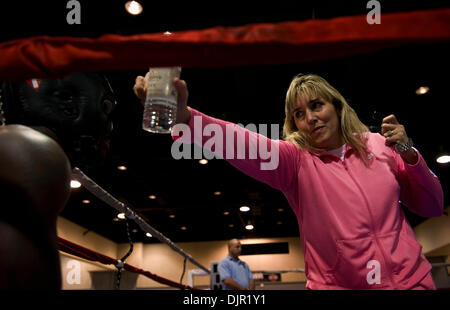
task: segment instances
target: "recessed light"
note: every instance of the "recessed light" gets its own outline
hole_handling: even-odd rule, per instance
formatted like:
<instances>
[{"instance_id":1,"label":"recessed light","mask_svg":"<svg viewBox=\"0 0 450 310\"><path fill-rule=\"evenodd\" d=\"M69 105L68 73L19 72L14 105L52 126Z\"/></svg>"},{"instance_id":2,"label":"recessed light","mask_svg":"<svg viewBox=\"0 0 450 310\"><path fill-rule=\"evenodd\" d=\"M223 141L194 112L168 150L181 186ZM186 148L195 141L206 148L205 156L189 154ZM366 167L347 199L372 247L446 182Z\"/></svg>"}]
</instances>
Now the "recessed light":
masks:
<instances>
[{"instance_id":1,"label":"recessed light","mask_svg":"<svg viewBox=\"0 0 450 310\"><path fill-rule=\"evenodd\" d=\"M169 217L170 218L174 218L177 217L173 214L170 214Z\"/></svg>"},{"instance_id":2,"label":"recessed light","mask_svg":"<svg viewBox=\"0 0 450 310\"><path fill-rule=\"evenodd\" d=\"M200 164L204 165L208 163L208 160L204 159L200 159L199 162Z\"/></svg>"},{"instance_id":3,"label":"recessed light","mask_svg":"<svg viewBox=\"0 0 450 310\"><path fill-rule=\"evenodd\" d=\"M82 203L85 204L89 204L90 202L90 200L86 199L82 200Z\"/></svg>"},{"instance_id":4,"label":"recessed light","mask_svg":"<svg viewBox=\"0 0 450 310\"><path fill-rule=\"evenodd\" d=\"M127 170L127 167L123 165L119 166L118 165L117 169L123 171Z\"/></svg>"},{"instance_id":5,"label":"recessed light","mask_svg":"<svg viewBox=\"0 0 450 310\"><path fill-rule=\"evenodd\" d=\"M418 95L422 95L427 93L429 91L429 87L423 86L419 87L416 91L417 96Z\"/></svg>"},{"instance_id":6,"label":"recessed light","mask_svg":"<svg viewBox=\"0 0 450 310\"><path fill-rule=\"evenodd\" d=\"M283 212L285 210L283 208L279 208L277 209L279 212Z\"/></svg>"},{"instance_id":7,"label":"recessed light","mask_svg":"<svg viewBox=\"0 0 450 310\"><path fill-rule=\"evenodd\" d=\"M249 224L245 226L245 229L248 230L253 230L254 228L255 227L251 224Z\"/></svg>"},{"instance_id":8,"label":"recessed light","mask_svg":"<svg viewBox=\"0 0 450 310\"><path fill-rule=\"evenodd\" d=\"M251 209L247 206L241 206L240 209L240 211L245 212L247 212Z\"/></svg>"},{"instance_id":9,"label":"recessed light","mask_svg":"<svg viewBox=\"0 0 450 310\"><path fill-rule=\"evenodd\" d=\"M75 180L71 180L70 186L72 187L70 188L79 188L81 187L81 183L79 181Z\"/></svg>"},{"instance_id":10,"label":"recessed light","mask_svg":"<svg viewBox=\"0 0 450 310\"><path fill-rule=\"evenodd\" d=\"M233 226L234 228L234 224L229 224L228 226L232 228Z\"/></svg>"},{"instance_id":11,"label":"recessed light","mask_svg":"<svg viewBox=\"0 0 450 310\"><path fill-rule=\"evenodd\" d=\"M439 156L436 160L438 163L442 164L446 164L450 162L450 155L443 155Z\"/></svg>"},{"instance_id":12,"label":"recessed light","mask_svg":"<svg viewBox=\"0 0 450 310\"><path fill-rule=\"evenodd\" d=\"M187 227L186 226L182 226L181 229L182 230L187 230Z\"/></svg>"},{"instance_id":13,"label":"recessed light","mask_svg":"<svg viewBox=\"0 0 450 310\"><path fill-rule=\"evenodd\" d=\"M147 232L146 235L147 237L151 238L153 236L151 234Z\"/></svg>"},{"instance_id":14,"label":"recessed light","mask_svg":"<svg viewBox=\"0 0 450 310\"><path fill-rule=\"evenodd\" d=\"M117 219L118 218L122 220L124 220L126 218L125 213L120 213L117 215Z\"/></svg>"},{"instance_id":15,"label":"recessed light","mask_svg":"<svg viewBox=\"0 0 450 310\"><path fill-rule=\"evenodd\" d=\"M216 191L215 190L214 195L218 196L222 194L220 191Z\"/></svg>"},{"instance_id":16,"label":"recessed light","mask_svg":"<svg viewBox=\"0 0 450 310\"><path fill-rule=\"evenodd\" d=\"M228 211L223 212L224 215L229 215L231 213Z\"/></svg>"},{"instance_id":17,"label":"recessed light","mask_svg":"<svg viewBox=\"0 0 450 310\"><path fill-rule=\"evenodd\" d=\"M156 196L154 195L149 195L148 198L151 199L156 199Z\"/></svg>"},{"instance_id":18,"label":"recessed light","mask_svg":"<svg viewBox=\"0 0 450 310\"><path fill-rule=\"evenodd\" d=\"M125 8L128 13L132 15L138 15L142 13L143 9L142 5L139 2L135 1L129 1L125 3Z\"/></svg>"}]
</instances>

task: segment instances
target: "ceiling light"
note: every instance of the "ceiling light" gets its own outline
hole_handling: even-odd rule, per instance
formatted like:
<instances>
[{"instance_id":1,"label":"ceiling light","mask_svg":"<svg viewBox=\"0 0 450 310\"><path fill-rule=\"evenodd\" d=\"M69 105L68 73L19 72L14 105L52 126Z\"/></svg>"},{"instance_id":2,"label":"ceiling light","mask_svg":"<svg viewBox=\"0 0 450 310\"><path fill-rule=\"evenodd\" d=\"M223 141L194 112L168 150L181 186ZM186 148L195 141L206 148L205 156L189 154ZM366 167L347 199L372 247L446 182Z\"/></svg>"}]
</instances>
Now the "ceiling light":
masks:
<instances>
[{"instance_id":1,"label":"ceiling light","mask_svg":"<svg viewBox=\"0 0 450 310\"><path fill-rule=\"evenodd\" d=\"M282 221L277 221L276 223L277 225L281 225L282 223Z\"/></svg>"},{"instance_id":2,"label":"ceiling light","mask_svg":"<svg viewBox=\"0 0 450 310\"><path fill-rule=\"evenodd\" d=\"M149 195L148 198L151 199L156 199L156 196L154 195Z\"/></svg>"},{"instance_id":3,"label":"ceiling light","mask_svg":"<svg viewBox=\"0 0 450 310\"><path fill-rule=\"evenodd\" d=\"M253 230L254 228L255 227L251 224L249 224L245 226L245 229L248 230Z\"/></svg>"},{"instance_id":4,"label":"ceiling light","mask_svg":"<svg viewBox=\"0 0 450 310\"><path fill-rule=\"evenodd\" d=\"M214 195L218 196L222 194L221 193L220 191L216 191L215 190Z\"/></svg>"},{"instance_id":5,"label":"ceiling light","mask_svg":"<svg viewBox=\"0 0 450 310\"><path fill-rule=\"evenodd\" d=\"M151 234L147 232L146 235L147 237L151 238L153 236Z\"/></svg>"},{"instance_id":6,"label":"ceiling light","mask_svg":"<svg viewBox=\"0 0 450 310\"><path fill-rule=\"evenodd\" d=\"M81 183L79 181L75 180L71 180L70 186L72 187L70 188L77 188L81 187Z\"/></svg>"},{"instance_id":7,"label":"ceiling light","mask_svg":"<svg viewBox=\"0 0 450 310\"><path fill-rule=\"evenodd\" d=\"M234 224L229 224L228 226L232 228L233 226L234 228Z\"/></svg>"},{"instance_id":8,"label":"ceiling light","mask_svg":"<svg viewBox=\"0 0 450 310\"><path fill-rule=\"evenodd\" d=\"M118 218L122 220L124 220L126 218L125 213L120 213L117 215L117 219Z\"/></svg>"},{"instance_id":9,"label":"ceiling light","mask_svg":"<svg viewBox=\"0 0 450 310\"><path fill-rule=\"evenodd\" d=\"M279 208L277 209L279 212L283 212L285 210L283 208Z\"/></svg>"},{"instance_id":10,"label":"ceiling light","mask_svg":"<svg viewBox=\"0 0 450 310\"><path fill-rule=\"evenodd\" d=\"M172 33L168 31L164 32L164 35L168 35L168 36L172 35Z\"/></svg>"},{"instance_id":11,"label":"ceiling light","mask_svg":"<svg viewBox=\"0 0 450 310\"><path fill-rule=\"evenodd\" d=\"M89 204L90 202L90 200L85 199L81 201L83 202L81 203L85 204Z\"/></svg>"},{"instance_id":12,"label":"ceiling light","mask_svg":"<svg viewBox=\"0 0 450 310\"><path fill-rule=\"evenodd\" d=\"M169 218L175 218L175 216L176 215L173 214L169 215Z\"/></svg>"},{"instance_id":13,"label":"ceiling light","mask_svg":"<svg viewBox=\"0 0 450 310\"><path fill-rule=\"evenodd\" d=\"M418 95L422 95L427 93L429 91L429 87L423 86L419 87L416 91L417 96Z\"/></svg>"},{"instance_id":14,"label":"ceiling light","mask_svg":"<svg viewBox=\"0 0 450 310\"><path fill-rule=\"evenodd\" d=\"M182 226L181 229L182 230L187 230L187 227L186 226Z\"/></svg>"},{"instance_id":15,"label":"ceiling light","mask_svg":"<svg viewBox=\"0 0 450 310\"><path fill-rule=\"evenodd\" d=\"M436 161L441 164L446 164L450 162L450 155L439 155L441 156L437 157Z\"/></svg>"},{"instance_id":16,"label":"ceiling light","mask_svg":"<svg viewBox=\"0 0 450 310\"><path fill-rule=\"evenodd\" d=\"M142 14L143 9L142 5L139 2L135 1L129 1L125 3L125 8L128 13L132 15L139 15L141 12Z\"/></svg>"},{"instance_id":17,"label":"ceiling light","mask_svg":"<svg viewBox=\"0 0 450 310\"><path fill-rule=\"evenodd\" d=\"M204 165L208 163L208 160L204 159L200 159L199 162L200 164Z\"/></svg>"},{"instance_id":18,"label":"ceiling light","mask_svg":"<svg viewBox=\"0 0 450 310\"><path fill-rule=\"evenodd\" d=\"M223 212L224 215L229 215L231 213L228 211Z\"/></svg>"},{"instance_id":19,"label":"ceiling light","mask_svg":"<svg viewBox=\"0 0 450 310\"><path fill-rule=\"evenodd\" d=\"M247 206L241 206L240 209L240 211L245 212L247 212L251 209Z\"/></svg>"},{"instance_id":20,"label":"ceiling light","mask_svg":"<svg viewBox=\"0 0 450 310\"><path fill-rule=\"evenodd\" d=\"M127 167L122 165L120 166L118 166L117 169L123 171L127 170Z\"/></svg>"}]
</instances>

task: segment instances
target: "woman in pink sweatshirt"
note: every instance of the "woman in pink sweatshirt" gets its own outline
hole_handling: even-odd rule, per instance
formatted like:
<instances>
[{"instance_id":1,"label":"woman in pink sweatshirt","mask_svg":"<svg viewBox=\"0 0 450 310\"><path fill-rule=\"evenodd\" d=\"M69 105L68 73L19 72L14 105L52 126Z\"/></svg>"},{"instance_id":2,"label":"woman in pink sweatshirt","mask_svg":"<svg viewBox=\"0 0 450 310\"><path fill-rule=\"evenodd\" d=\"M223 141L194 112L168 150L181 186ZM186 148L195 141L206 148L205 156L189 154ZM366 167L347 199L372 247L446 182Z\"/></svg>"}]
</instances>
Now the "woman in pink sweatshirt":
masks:
<instances>
[{"instance_id":1,"label":"woman in pink sweatshirt","mask_svg":"<svg viewBox=\"0 0 450 310\"><path fill-rule=\"evenodd\" d=\"M283 192L297 217L305 258L307 289L435 289L430 272L431 266L426 259L400 206L400 201L413 212L424 217L440 216L443 212L443 191L438 179L428 168L422 156L413 146L403 127L392 114L383 119L381 134L371 133L337 90L322 78L316 75L298 75L292 81L286 96L284 133L284 140L273 140L234 124L207 116L187 105L188 92L186 82L175 78L173 82L178 91L177 125L172 132L173 138L184 143L195 143L209 149L244 173ZM260 149L265 144L276 159L257 155L249 158L236 156L236 149L243 146L247 154ZM148 76L136 78L134 92L144 102ZM220 146L218 138L211 143L211 132L222 139ZM270 160L270 165L262 166Z\"/></svg>"}]
</instances>

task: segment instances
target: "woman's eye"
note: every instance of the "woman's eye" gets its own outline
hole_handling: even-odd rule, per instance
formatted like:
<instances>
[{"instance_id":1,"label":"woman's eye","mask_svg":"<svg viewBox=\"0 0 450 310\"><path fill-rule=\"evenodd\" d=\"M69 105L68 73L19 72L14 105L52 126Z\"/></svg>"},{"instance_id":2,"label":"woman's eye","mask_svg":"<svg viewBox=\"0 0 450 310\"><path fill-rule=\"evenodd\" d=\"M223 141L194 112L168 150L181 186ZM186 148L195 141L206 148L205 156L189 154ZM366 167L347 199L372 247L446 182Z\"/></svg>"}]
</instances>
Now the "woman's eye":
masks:
<instances>
[{"instance_id":1,"label":"woman's eye","mask_svg":"<svg viewBox=\"0 0 450 310\"><path fill-rule=\"evenodd\" d=\"M296 111L295 113L294 111L294 117L296 118L300 118L302 114L300 111Z\"/></svg>"},{"instance_id":2,"label":"woman's eye","mask_svg":"<svg viewBox=\"0 0 450 310\"><path fill-rule=\"evenodd\" d=\"M316 109L322 106L322 102L318 101L316 102L314 102L312 107L314 108L312 109Z\"/></svg>"}]
</instances>

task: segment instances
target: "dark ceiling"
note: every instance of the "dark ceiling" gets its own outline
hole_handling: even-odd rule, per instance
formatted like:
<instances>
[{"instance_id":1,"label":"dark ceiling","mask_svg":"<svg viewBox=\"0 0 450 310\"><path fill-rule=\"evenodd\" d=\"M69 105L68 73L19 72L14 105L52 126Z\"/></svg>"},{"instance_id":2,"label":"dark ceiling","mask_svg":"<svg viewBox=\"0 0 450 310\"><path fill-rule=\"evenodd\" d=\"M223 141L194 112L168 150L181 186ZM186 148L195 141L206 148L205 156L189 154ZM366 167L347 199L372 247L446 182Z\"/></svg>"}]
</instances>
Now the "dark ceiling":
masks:
<instances>
[{"instance_id":1,"label":"dark ceiling","mask_svg":"<svg viewBox=\"0 0 450 310\"><path fill-rule=\"evenodd\" d=\"M114 196L135 210L151 225L174 242L218 240L233 238L299 236L298 227L295 217L282 193L243 174L224 161L215 159L203 166L196 160L174 160L171 155L172 138L168 135L151 134L141 129L143 108L132 92L135 77L147 73L144 67L142 71L106 72L117 97L118 104L114 114L114 132L112 137L110 158L103 169L90 171L88 175ZM189 105L211 116L241 124L279 124L281 130L284 119L284 96L292 77L298 73L315 73L324 77L342 93L367 125L380 126L380 115L395 114L413 139L432 170L439 176L447 198L449 182L449 166L437 165L435 156L442 151L450 152L446 107L449 102L448 83L450 46L448 42L429 45L413 45L384 50L374 53L319 62L284 65L216 68L183 68L182 79L187 81L190 93ZM67 26L65 1L58 7L47 7L40 1L27 4L2 4L0 19L2 41L36 35L97 36L104 33L128 34L197 29L218 26L233 26L251 23L331 18L339 16L367 14L366 1L345 1L291 2L278 1L262 5L257 2L227 1L190 4L192 2L157 4L153 1L144 1L144 13L136 17L128 15L123 8L123 1L81 1L82 25ZM94 197L84 189L73 190L70 201L63 211L62 216L86 228L86 233L93 231L117 242L127 242L126 226L123 221L114 221L117 212ZM380 1L382 13L419 10L449 6L447 1L421 1L420 5L407 1ZM147 238L135 224L131 224L133 242L159 242L154 238ZM414 227L424 219L405 210L408 219ZM414 91L420 86L429 86L430 92L420 97ZM243 226L250 219L255 227L253 231L246 231ZM249 213L241 213L238 208L244 204L252 207ZM125 165L129 169L122 171L117 169L117 165ZM82 199L89 199L91 204L82 204ZM148 195L155 195L157 199L149 199ZM213 195L219 190L222 195Z\"/></svg>"}]
</instances>

